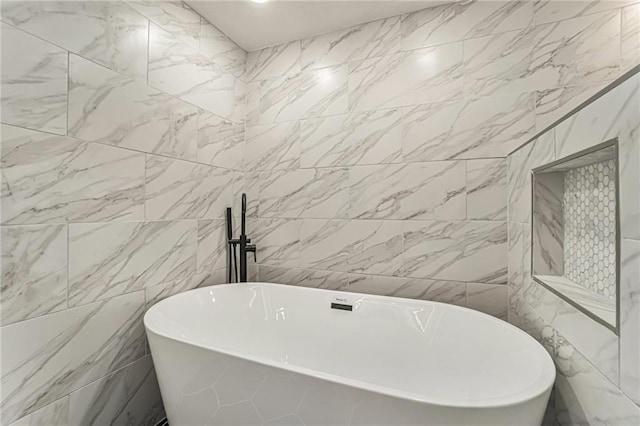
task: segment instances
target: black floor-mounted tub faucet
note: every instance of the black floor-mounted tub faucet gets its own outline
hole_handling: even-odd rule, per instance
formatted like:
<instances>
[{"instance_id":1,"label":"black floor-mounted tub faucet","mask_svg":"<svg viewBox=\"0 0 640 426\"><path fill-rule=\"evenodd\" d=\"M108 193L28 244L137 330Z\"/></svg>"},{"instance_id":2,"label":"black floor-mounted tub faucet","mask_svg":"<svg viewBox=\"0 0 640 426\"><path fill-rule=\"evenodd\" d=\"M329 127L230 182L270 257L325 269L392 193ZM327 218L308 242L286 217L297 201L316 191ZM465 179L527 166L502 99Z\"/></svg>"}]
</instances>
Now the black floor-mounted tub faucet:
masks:
<instances>
[{"instance_id":1,"label":"black floor-mounted tub faucet","mask_svg":"<svg viewBox=\"0 0 640 426\"><path fill-rule=\"evenodd\" d=\"M241 223L241 233L239 239L233 239L232 215L231 208L227 208L227 228L229 252L228 253L228 281L233 283L233 271L235 271L235 282L247 282L247 252L254 252L254 261L257 261L256 248L256 244L250 244L251 240L246 236L246 193L242 193L242 200ZM236 246L240 247L240 265L239 263L240 274L238 278L238 264L236 254Z\"/></svg>"}]
</instances>

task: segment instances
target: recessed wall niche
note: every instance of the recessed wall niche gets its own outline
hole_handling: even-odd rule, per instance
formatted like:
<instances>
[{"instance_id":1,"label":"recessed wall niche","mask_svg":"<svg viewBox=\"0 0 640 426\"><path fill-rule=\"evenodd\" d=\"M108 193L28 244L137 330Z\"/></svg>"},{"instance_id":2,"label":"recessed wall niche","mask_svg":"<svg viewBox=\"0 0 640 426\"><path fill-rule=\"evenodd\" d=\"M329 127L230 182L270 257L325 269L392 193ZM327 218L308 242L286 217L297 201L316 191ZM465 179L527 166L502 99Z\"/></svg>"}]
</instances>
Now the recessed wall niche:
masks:
<instances>
[{"instance_id":1,"label":"recessed wall niche","mask_svg":"<svg viewBox=\"0 0 640 426\"><path fill-rule=\"evenodd\" d=\"M534 169L532 183L532 264L533 278L560 297L617 333L618 279L618 195L617 140L612 140L589 149Z\"/></svg>"}]
</instances>

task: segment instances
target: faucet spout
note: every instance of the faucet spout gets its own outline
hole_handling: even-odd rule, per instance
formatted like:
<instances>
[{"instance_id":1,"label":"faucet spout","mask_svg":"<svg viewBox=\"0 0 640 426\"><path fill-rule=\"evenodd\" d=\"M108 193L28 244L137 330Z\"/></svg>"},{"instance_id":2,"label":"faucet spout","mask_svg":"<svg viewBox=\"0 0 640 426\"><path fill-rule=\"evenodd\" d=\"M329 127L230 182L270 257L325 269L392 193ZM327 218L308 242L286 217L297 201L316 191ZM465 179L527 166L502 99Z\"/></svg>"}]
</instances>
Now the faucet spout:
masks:
<instances>
[{"instance_id":1,"label":"faucet spout","mask_svg":"<svg viewBox=\"0 0 640 426\"><path fill-rule=\"evenodd\" d=\"M257 249L255 244L250 244L251 240L246 236L246 220L247 200L246 193L242 193L241 230L241 234L239 239L240 253L240 282L247 282L247 252L254 252L254 260L257 261L257 255L256 253Z\"/></svg>"},{"instance_id":2,"label":"faucet spout","mask_svg":"<svg viewBox=\"0 0 640 426\"><path fill-rule=\"evenodd\" d=\"M242 193L241 212L241 234L245 234L246 232L246 212L247 208L246 206L247 200L246 193Z\"/></svg>"}]
</instances>

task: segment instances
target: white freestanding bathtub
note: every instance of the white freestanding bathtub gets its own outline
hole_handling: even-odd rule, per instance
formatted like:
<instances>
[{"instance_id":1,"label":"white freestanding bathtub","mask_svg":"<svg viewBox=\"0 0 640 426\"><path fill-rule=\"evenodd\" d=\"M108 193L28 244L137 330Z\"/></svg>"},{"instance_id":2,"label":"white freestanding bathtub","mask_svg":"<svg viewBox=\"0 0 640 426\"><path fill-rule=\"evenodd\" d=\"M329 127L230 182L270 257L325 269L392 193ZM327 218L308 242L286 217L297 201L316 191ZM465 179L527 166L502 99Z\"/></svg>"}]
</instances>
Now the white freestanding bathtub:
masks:
<instances>
[{"instance_id":1,"label":"white freestanding bathtub","mask_svg":"<svg viewBox=\"0 0 640 426\"><path fill-rule=\"evenodd\" d=\"M555 377L554 363L542 346L527 334L505 322L473 310L432 302L348 293L275 284L250 283L221 285L198 289L173 296L158 303L146 313L144 321L168 419L171 426L256 424L291 425L540 425ZM338 307L353 306L353 311L331 308L333 302Z\"/></svg>"}]
</instances>

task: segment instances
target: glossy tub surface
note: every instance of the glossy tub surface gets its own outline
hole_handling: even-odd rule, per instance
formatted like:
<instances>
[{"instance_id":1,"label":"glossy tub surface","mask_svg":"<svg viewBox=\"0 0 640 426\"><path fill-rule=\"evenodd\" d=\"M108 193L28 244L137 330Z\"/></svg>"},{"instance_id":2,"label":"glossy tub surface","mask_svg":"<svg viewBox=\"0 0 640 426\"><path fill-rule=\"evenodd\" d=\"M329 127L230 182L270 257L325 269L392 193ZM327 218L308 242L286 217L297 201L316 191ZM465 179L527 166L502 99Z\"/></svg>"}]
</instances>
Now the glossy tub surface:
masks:
<instances>
[{"instance_id":1,"label":"glossy tub surface","mask_svg":"<svg viewBox=\"0 0 640 426\"><path fill-rule=\"evenodd\" d=\"M473 310L439 303L263 283L214 285L179 294L155 304L146 314L144 321L168 419L171 426L184 425L277 424L288 425L501 425L540 425L556 374L553 362L542 346L527 334L503 321ZM353 304L353 311L330 309L335 302Z\"/></svg>"}]
</instances>

